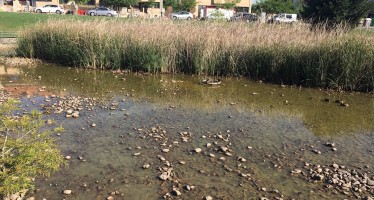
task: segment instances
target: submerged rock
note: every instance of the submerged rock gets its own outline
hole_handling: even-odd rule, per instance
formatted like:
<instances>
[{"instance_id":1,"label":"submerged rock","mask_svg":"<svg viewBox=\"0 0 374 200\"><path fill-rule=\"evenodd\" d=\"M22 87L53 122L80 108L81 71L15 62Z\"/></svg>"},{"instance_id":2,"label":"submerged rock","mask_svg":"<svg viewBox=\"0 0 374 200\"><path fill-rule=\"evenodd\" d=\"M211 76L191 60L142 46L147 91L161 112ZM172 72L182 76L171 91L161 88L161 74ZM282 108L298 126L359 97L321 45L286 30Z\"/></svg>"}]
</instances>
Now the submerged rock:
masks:
<instances>
[{"instance_id":1,"label":"submerged rock","mask_svg":"<svg viewBox=\"0 0 374 200\"><path fill-rule=\"evenodd\" d=\"M63 194L68 195L72 193L72 190L65 190L64 189Z\"/></svg>"},{"instance_id":2,"label":"submerged rock","mask_svg":"<svg viewBox=\"0 0 374 200\"><path fill-rule=\"evenodd\" d=\"M197 153L199 153L203 150L199 148L197 148L193 150Z\"/></svg>"}]
</instances>

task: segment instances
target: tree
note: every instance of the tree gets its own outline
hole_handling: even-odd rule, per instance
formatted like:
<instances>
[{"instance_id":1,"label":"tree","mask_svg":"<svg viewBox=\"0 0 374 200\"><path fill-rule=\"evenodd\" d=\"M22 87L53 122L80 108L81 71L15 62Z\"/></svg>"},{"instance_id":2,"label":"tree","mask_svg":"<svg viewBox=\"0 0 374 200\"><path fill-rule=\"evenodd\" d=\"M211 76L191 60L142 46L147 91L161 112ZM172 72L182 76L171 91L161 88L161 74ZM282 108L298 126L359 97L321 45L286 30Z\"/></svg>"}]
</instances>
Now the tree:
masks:
<instances>
[{"instance_id":1,"label":"tree","mask_svg":"<svg viewBox=\"0 0 374 200\"><path fill-rule=\"evenodd\" d=\"M227 0L223 5L224 8L226 9L230 9L234 8L237 3L240 3L240 0Z\"/></svg>"},{"instance_id":2,"label":"tree","mask_svg":"<svg viewBox=\"0 0 374 200\"><path fill-rule=\"evenodd\" d=\"M333 27L338 24L343 23L347 23L352 26L354 26L358 24L361 18L366 17L370 9L370 2L367 0L304 0L302 15L303 18L309 20L313 25L317 25L323 23L328 23L329 27Z\"/></svg>"},{"instance_id":3,"label":"tree","mask_svg":"<svg viewBox=\"0 0 374 200\"><path fill-rule=\"evenodd\" d=\"M166 7L170 6L172 7L174 12L183 11L192 11L195 7L197 3L196 0L165 0L163 5Z\"/></svg>"},{"instance_id":4,"label":"tree","mask_svg":"<svg viewBox=\"0 0 374 200\"><path fill-rule=\"evenodd\" d=\"M39 175L49 175L53 171L58 169L65 162L56 145L55 140L51 138L52 131L41 131L40 129L44 122L40 113L36 111L20 116L11 115L17 108L15 100L10 99L5 102L0 103L0 184L0 197L3 196L10 195L25 189L33 189L33 179ZM53 131L61 131L63 128L57 128Z\"/></svg>"},{"instance_id":5,"label":"tree","mask_svg":"<svg viewBox=\"0 0 374 200\"><path fill-rule=\"evenodd\" d=\"M180 3L181 7L180 5L181 10L190 11L194 9L197 3L196 0L181 0Z\"/></svg>"},{"instance_id":6,"label":"tree","mask_svg":"<svg viewBox=\"0 0 374 200\"><path fill-rule=\"evenodd\" d=\"M139 0L103 0L102 2L103 4L108 6L123 7L130 7L139 3Z\"/></svg>"},{"instance_id":7,"label":"tree","mask_svg":"<svg viewBox=\"0 0 374 200\"><path fill-rule=\"evenodd\" d=\"M293 0L263 0L253 5L253 11L258 13L265 12L270 14L285 13L295 13L297 10L294 3L293 4Z\"/></svg>"}]
</instances>

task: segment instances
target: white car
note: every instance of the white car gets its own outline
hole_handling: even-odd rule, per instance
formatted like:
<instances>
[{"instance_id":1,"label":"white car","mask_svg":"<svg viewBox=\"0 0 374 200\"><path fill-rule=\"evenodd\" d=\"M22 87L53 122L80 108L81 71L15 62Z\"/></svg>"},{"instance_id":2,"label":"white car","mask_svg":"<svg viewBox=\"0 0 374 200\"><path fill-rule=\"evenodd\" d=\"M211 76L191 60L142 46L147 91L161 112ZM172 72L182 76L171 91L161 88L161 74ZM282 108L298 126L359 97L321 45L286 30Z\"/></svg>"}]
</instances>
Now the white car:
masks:
<instances>
[{"instance_id":1,"label":"white car","mask_svg":"<svg viewBox=\"0 0 374 200\"><path fill-rule=\"evenodd\" d=\"M57 5L49 4L47 5L46 5L42 7L37 7L33 10L37 13L52 13L61 14L65 13L64 9L61 7Z\"/></svg>"},{"instance_id":2,"label":"white car","mask_svg":"<svg viewBox=\"0 0 374 200\"><path fill-rule=\"evenodd\" d=\"M193 14L189 12L185 11L180 11L182 12L175 13L171 13L170 16L171 19L182 19L191 20L193 18Z\"/></svg>"},{"instance_id":3,"label":"white car","mask_svg":"<svg viewBox=\"0 0 374 200\"><path fill-rule=\"evenodd\" d=\"M274 18L274 22L277 23L293 23L298 21L297 18L297 14L289 14L281 13L283 14L276 15Z\"/></svg>"}]
</instances>

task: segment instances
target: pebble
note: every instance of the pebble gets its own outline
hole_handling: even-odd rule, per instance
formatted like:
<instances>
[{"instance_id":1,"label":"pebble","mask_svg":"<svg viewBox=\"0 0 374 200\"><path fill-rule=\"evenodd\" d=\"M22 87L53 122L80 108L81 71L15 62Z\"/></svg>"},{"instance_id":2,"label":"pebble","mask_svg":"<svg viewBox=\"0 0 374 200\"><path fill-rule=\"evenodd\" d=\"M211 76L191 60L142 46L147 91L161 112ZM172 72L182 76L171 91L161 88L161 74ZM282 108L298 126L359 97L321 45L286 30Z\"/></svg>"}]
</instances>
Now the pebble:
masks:
<instances>
[{"instance_id":1,"label":"pebble","mask_svg":"<svg viewBox=\"0 0 374 200\"><path fill-rule=\"evenodd\" d=\"M63 194L68 195L72 193L72 190L65 190L64 189Z\"/></svg>"},{"instance_id":2,"label":"pebble","mask_svg":"<svg viewBox=\"0 0 374 200\"><path fill-rule=\"evenodd\" d=\"M268 190L266 188L262 187L261 190L266 192Z\"/></svg>"},{"instance_id":3,"label":"pebble","mask_svg":"<svg viewBox=\"0 0 374 200\"><path fill-rule=\"evenodd\" d=\"M94 123L90 126L95 127L96 127L96 124Z\"/></svg>"},{"instance_id":4,"label":"pebble","mask_svg":"<svg viewBox=\"0 0 374 200\"><path fill-rule=\"evenodd\" d=\"M368 185L370 186L374 186L374 180L372 180L368 179L367 182Z\"/></svg>"},{"instance_id":5,"label":"pebble","mask_svg":"<svg viewBox=\"0 0 374 200\"><path fill-rule=\"evenodd\" d=\"M66 160L70 160L71 158L71 156L66 156L65 158Z\"/></svg>"},{"instance_id":6,"label":"pebble","mask_svg":"<svg viewBox=\"0 0 374 200\"><path fill-rule=\"evenodd\" d=\"M246 159L242 157L238 157L238 160L242 162L246 162Z\"/></svg>"},{"instance_id":7,"label":"pebble","mask_svg":"<svg viewBox=\"0 0 374 200\"><path fill-rule=\"evenodd\" d=\"M186 185L185 188L185 189L189 191L192 190L191 186L190 185Z\"/></svg>"},{"instance_id":8,"label":"pebble","mask_svg":"<svg viewBox=\"0 0 374 200\"><path fill-rule=\"evenodd\" d=\"M79 112L74 112L71 116L74 118L78 118L79 116Z\"/></svg>"},{"instance_id":9,"label":"pebble","mask_svg":"<svg viewBox=\"0 0 374 200\"><path fill-rule=\"evenodd\" d=\"M166 153L170 151L169 149L163 149L162 151Z\"/></svg>"},{"instance_id":10,"label":"pebble","mask_svg":"<svg viewBox=\"0 0 374 200\"><path fill-rule=\"evenodd\" d=\"M107 196L107 200L114 200L114 197L113 196L109 196L108 198Z\"/></svg>"},{"instance_id":11,"label":"pebble","mask_svg":"<svg viewBox=\"0 0 374 200\"><path fill-rule=\"evenodd\" d=\"M174 188L173 191L173 193L177 196L183 195L182 194L178 189Z\"/></svg>"},{"instance_id":12,"label":"pebble","mask_svg":"<svg viewBox=\"0 0 374 200\"><path fill-rule=\"evenodd\" d=\"M134 156L138 156L142 154L139 152L136 153L134 153Z\"/></svg>"},{"instance_id":13,"label":"pebble","mask_svg":"<svg viewBox=\"0 0 374 200\"><path fill-rule=\"evenodd\" d=\"M336 146L335 145L335 143L325 143L325 146L332 147Z\"/></svg>"},{"instance_id":14,"label":"pebble","mask_svg":"<svg viewBox=\"0 0 374 200\"><path fill-rule=\"evenodd\" d=\"M148 169L150 166L150 164L146 163L141 167L144 169Z\"/></svg>"},{"instance_id":15,"label":"pebble","mask_svg":"<svg viewBox=\"0 0 374 200\"><path fill-rule=\"evenodd\" d=\"M211 143L207 143L206 146L208 148L210 148L212 144Z\"/></svg>"},{"instance_id":16,"label":"pebble","mask_svg":"<svg viewBox=\"0 0 374 200\"><path fill-rule=\"evenodd\" d=\"M160 179L165 181L171 177L166 173L165 172L163 173L159 176Z\"/></svg>"},{"instance_id":17,"label":"pebble","mask_svg":"<svg viewBox=\"0 0 374 200\"><path fill-rule=\"evenodd\" d=\"M226 159L227 158L223 157L218 158L223 161L226 161Z\"/></svg>"},{"instance_id":18,"label":"pebble","mask_svg":"<svg viewBox=\"0 0 374 200\"><path fill-rule=\"evenodd\" d=\"M199 148L197 148L193 150L197 153L199 153L203 150Z\"/></svg>"},{"instance_id":19,"label":"pebble","mask_svg":"<svg viewBox=\"0 0 374 200\"><path fill-rule=\"evenodd\" d=\"M187 163L184 161L179 161L179 163L183 165Z\"/></svg>"},{"instance_id":20,"label":"pebble","mask_svg":"<svg viewBox=\"0 0 374 200\"><path fill-rule=\"evenodd\" d=\"M317 154L321 154L321 151L319 151L315 149L312 150L312 151Z\"/></svg>"},{"instance_id":21,"label":"pebble","mask_svg":"<svg viewBox=\"0 0 374 200\"><path fill-rule=\"evenodd\" d=\"M220 149L220 151L225 152L229 149L228 148L223 146L221 146Z\"/></svg>"},{"instance_id":22,"label":"pebble","mask_svg":"<svg viewBox=\"0 0 374 200\"><path fill-rule=\"evenodd\" d=\"M205 196L204 199L205 200L213 200L213 197L209 196Z\"/></svg>"}]
</instances>

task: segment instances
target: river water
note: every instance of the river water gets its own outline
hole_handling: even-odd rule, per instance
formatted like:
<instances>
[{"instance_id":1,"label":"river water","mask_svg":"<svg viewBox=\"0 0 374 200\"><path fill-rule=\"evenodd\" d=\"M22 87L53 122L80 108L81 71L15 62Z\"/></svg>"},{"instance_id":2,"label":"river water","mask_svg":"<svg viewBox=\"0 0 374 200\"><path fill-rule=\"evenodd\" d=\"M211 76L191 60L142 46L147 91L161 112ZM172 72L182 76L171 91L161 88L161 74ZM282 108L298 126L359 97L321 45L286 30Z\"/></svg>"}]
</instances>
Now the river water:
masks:
<instances>
[{"instance_id":1,"label":"river water","mask_svg":"<svg viewBox=\"0 0 374 200\"><path fill-rule=\"evenodd\" d=\"M56 135L60 147L64 156L71 156L68 164L50 177L37 177L36 182L36 190L27 195L41 199L105 199L111 196L115 199L160 199L169 192L172 199L201 199L210 195L214 199L258 199L262 197L272 199L332 199L355 198L373 195L373 188L361 193L347 192L326 188L326 183L310 180L307 175L310 167L316 165L329 166L334 163L373 176L374 152L374 95L369 93L346 93L293 86L279 86L250 81L244 78L222 78L222 84L218 86L210 86L199 84L204 77L115 73L108 71L93 71L49 65L34 67L20 67L16 68L0 66L0 82L3 87L22 100L22 106L25 110L38 109L45 113L46 119L54 119L54 124L49 127L62 125L66 130L60 135ZM79 118L65 118L65 112L58 114L47 111L53 103L79 97L82 101L86 98L86 104L81 107ZM170 180L161 180L162 168L173 170ZM342 100L350 106L340 106L335 100ZM301 169L302 174L290 174L294 169ZM67 189L72 190L73 194L65 195L61 192ZM325 143L335 143L335 151ZM173 188L182 194L177 195ZM185 186L194 186L192 190ZM227 152L221 147L228 147ZM198 147L202 152L196 153Z\"/></svg>"}]
</instances>

